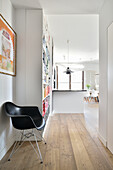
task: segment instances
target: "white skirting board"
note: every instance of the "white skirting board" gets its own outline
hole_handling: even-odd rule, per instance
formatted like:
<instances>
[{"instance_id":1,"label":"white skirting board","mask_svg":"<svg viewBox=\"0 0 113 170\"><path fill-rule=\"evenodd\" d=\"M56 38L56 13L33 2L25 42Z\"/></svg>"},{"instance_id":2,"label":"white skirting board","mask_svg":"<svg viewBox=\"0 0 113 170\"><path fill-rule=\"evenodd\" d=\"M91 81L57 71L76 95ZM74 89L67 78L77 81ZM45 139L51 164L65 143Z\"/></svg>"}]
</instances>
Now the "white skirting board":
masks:
<instances>
[{"instance_id":1,"label":"white skirting board","mask_svg":"<svg viewBox=\"0 0 113 170\"><path fill-rule=\"evenodd\" d=\"M100 134L99 132L98 135L98 136L101 141L104 145L106 148L107 146L107 142Z\"/></svg>"},{"instance_id":2,"label":"white skirting board","mask_svg":"<svg viewBox=\"0 0 113 170\"><path fill-rule=\"evenodd\" d=\"M42 137L43 136L44 138L44 134L45 135L48 124L50 116L54 116L53 115L51 112L50 115L49 115L47 120L46 123L43 133Z\"/></svg>"}]
</instances>

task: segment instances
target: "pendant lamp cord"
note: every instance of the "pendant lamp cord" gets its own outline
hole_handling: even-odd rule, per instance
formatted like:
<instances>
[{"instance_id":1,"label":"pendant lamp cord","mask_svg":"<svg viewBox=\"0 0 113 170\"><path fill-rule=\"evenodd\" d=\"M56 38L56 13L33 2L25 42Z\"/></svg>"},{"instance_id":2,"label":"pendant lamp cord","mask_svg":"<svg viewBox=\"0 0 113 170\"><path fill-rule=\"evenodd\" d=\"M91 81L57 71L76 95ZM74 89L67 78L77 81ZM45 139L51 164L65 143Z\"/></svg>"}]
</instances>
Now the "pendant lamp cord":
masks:
<instances>
[{"instance_id":1,"label":"pendant lamp cord","mask_svg":"<svg viewBox=\"0 0 113 170\"><path fill-rule=\"evenodd\" d=\"M67 40L68 50L68 65L69 63L69 40Z\"/></svg>"}]
</instances>

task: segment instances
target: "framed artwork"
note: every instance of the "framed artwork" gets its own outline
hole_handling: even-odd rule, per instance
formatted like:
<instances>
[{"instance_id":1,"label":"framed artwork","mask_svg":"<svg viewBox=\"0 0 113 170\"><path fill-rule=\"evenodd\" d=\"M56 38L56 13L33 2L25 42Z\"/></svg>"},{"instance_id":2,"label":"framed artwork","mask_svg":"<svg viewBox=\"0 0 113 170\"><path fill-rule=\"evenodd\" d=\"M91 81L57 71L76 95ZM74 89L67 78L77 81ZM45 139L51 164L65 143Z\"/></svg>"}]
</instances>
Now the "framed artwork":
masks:
<instances>
[{"instance_id":1,"label":"framed artwork","mask_svg":"<svg viewBox=\"0 0 113 170\"><path fill-rule=\"evenodd\" d=\"M3 17L0 13L0 73L7 74L7 75L16 76L16 40L17 36L15 31L13 29Z\"/></svg>"}]
</instances>

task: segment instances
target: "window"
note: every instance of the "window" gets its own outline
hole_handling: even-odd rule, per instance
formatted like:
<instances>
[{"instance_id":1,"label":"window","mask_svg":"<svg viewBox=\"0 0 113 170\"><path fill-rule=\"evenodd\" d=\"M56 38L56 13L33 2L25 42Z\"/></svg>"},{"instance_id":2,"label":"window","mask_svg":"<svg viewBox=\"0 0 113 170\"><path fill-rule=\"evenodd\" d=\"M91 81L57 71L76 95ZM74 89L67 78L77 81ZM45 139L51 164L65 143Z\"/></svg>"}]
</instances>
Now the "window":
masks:
<instances>
[{"instance_id":1,"label":"window","mask_svg":"<svg viewBox=\"0 0 113 170\"><path fill-rule=\"evenodd\" d=\"M68 75L64 73L65 69L66 68L62 67L58 66L58 89L61 90L68 90L69 88L69 75Z\"/></svg>"},{"instance_id":2,"label":"window","mask_svg":"<svg viewBox=\"0 0 113 170\"><path fill-rule=\"evenodd\" d=\"M73 71L75 72L71 74L71 89L74 90L82 90L82 71Z\"/></svg>"},{"instance_id":3,"label":"window","mask_svg":"<svg viewBox=\"0 0 113 170\"><path fill-rule=\"evenodd\" d=\"M58 89L61 90L69 90L69 84L70 82L68 81L71 81L71 90L81 90L83 89L83 85L82 82L84 82L83 77L84 79L83 75L83 72L81 71L74 71L71 75L71 79L69 78L69 74L67 74L64 72L66 69L66 68L62 66L58 66Z\"/></svg>"}]
</instances>

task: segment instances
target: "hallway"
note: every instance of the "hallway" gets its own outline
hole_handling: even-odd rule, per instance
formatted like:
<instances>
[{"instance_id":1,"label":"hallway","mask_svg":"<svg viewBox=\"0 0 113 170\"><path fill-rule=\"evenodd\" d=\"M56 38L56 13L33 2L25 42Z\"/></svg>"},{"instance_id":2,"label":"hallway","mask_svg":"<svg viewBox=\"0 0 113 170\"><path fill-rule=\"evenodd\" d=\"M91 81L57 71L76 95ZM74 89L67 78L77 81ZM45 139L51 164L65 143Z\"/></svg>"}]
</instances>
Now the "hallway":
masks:
<instances>
[{"instance_id":1,"label":"hallway","mask_svg":"<svg viewBox=\"0 0 113 170\"><path fill-rule=\"evenodd\" d=\"M10 162L6 162L6 160L9 154L5 154L7 155L2 159L0 166L0 170L5 170L3 169L10 170L14 170L12 169L19 170L54 170L77 170L75 169L84 170L109 170L113 169L113 156L109 151L109 150L105 148L98 138L97 133L97 131L93 125L92 127L92 120L90 123L89 119L89 115L87 118L87 113L85 113L85 118L83 114L57 114L53 116L50 117L46 131L45 136L46 141L47 139L47 145L45 145L41 142L42 143L39 143L43 158L44 162L43 165L39 163L39 161L36 156L35 152L32 149L30 145L26 142L16 154L15 152L15 154Z\"/></svg>"}]
</instances>

